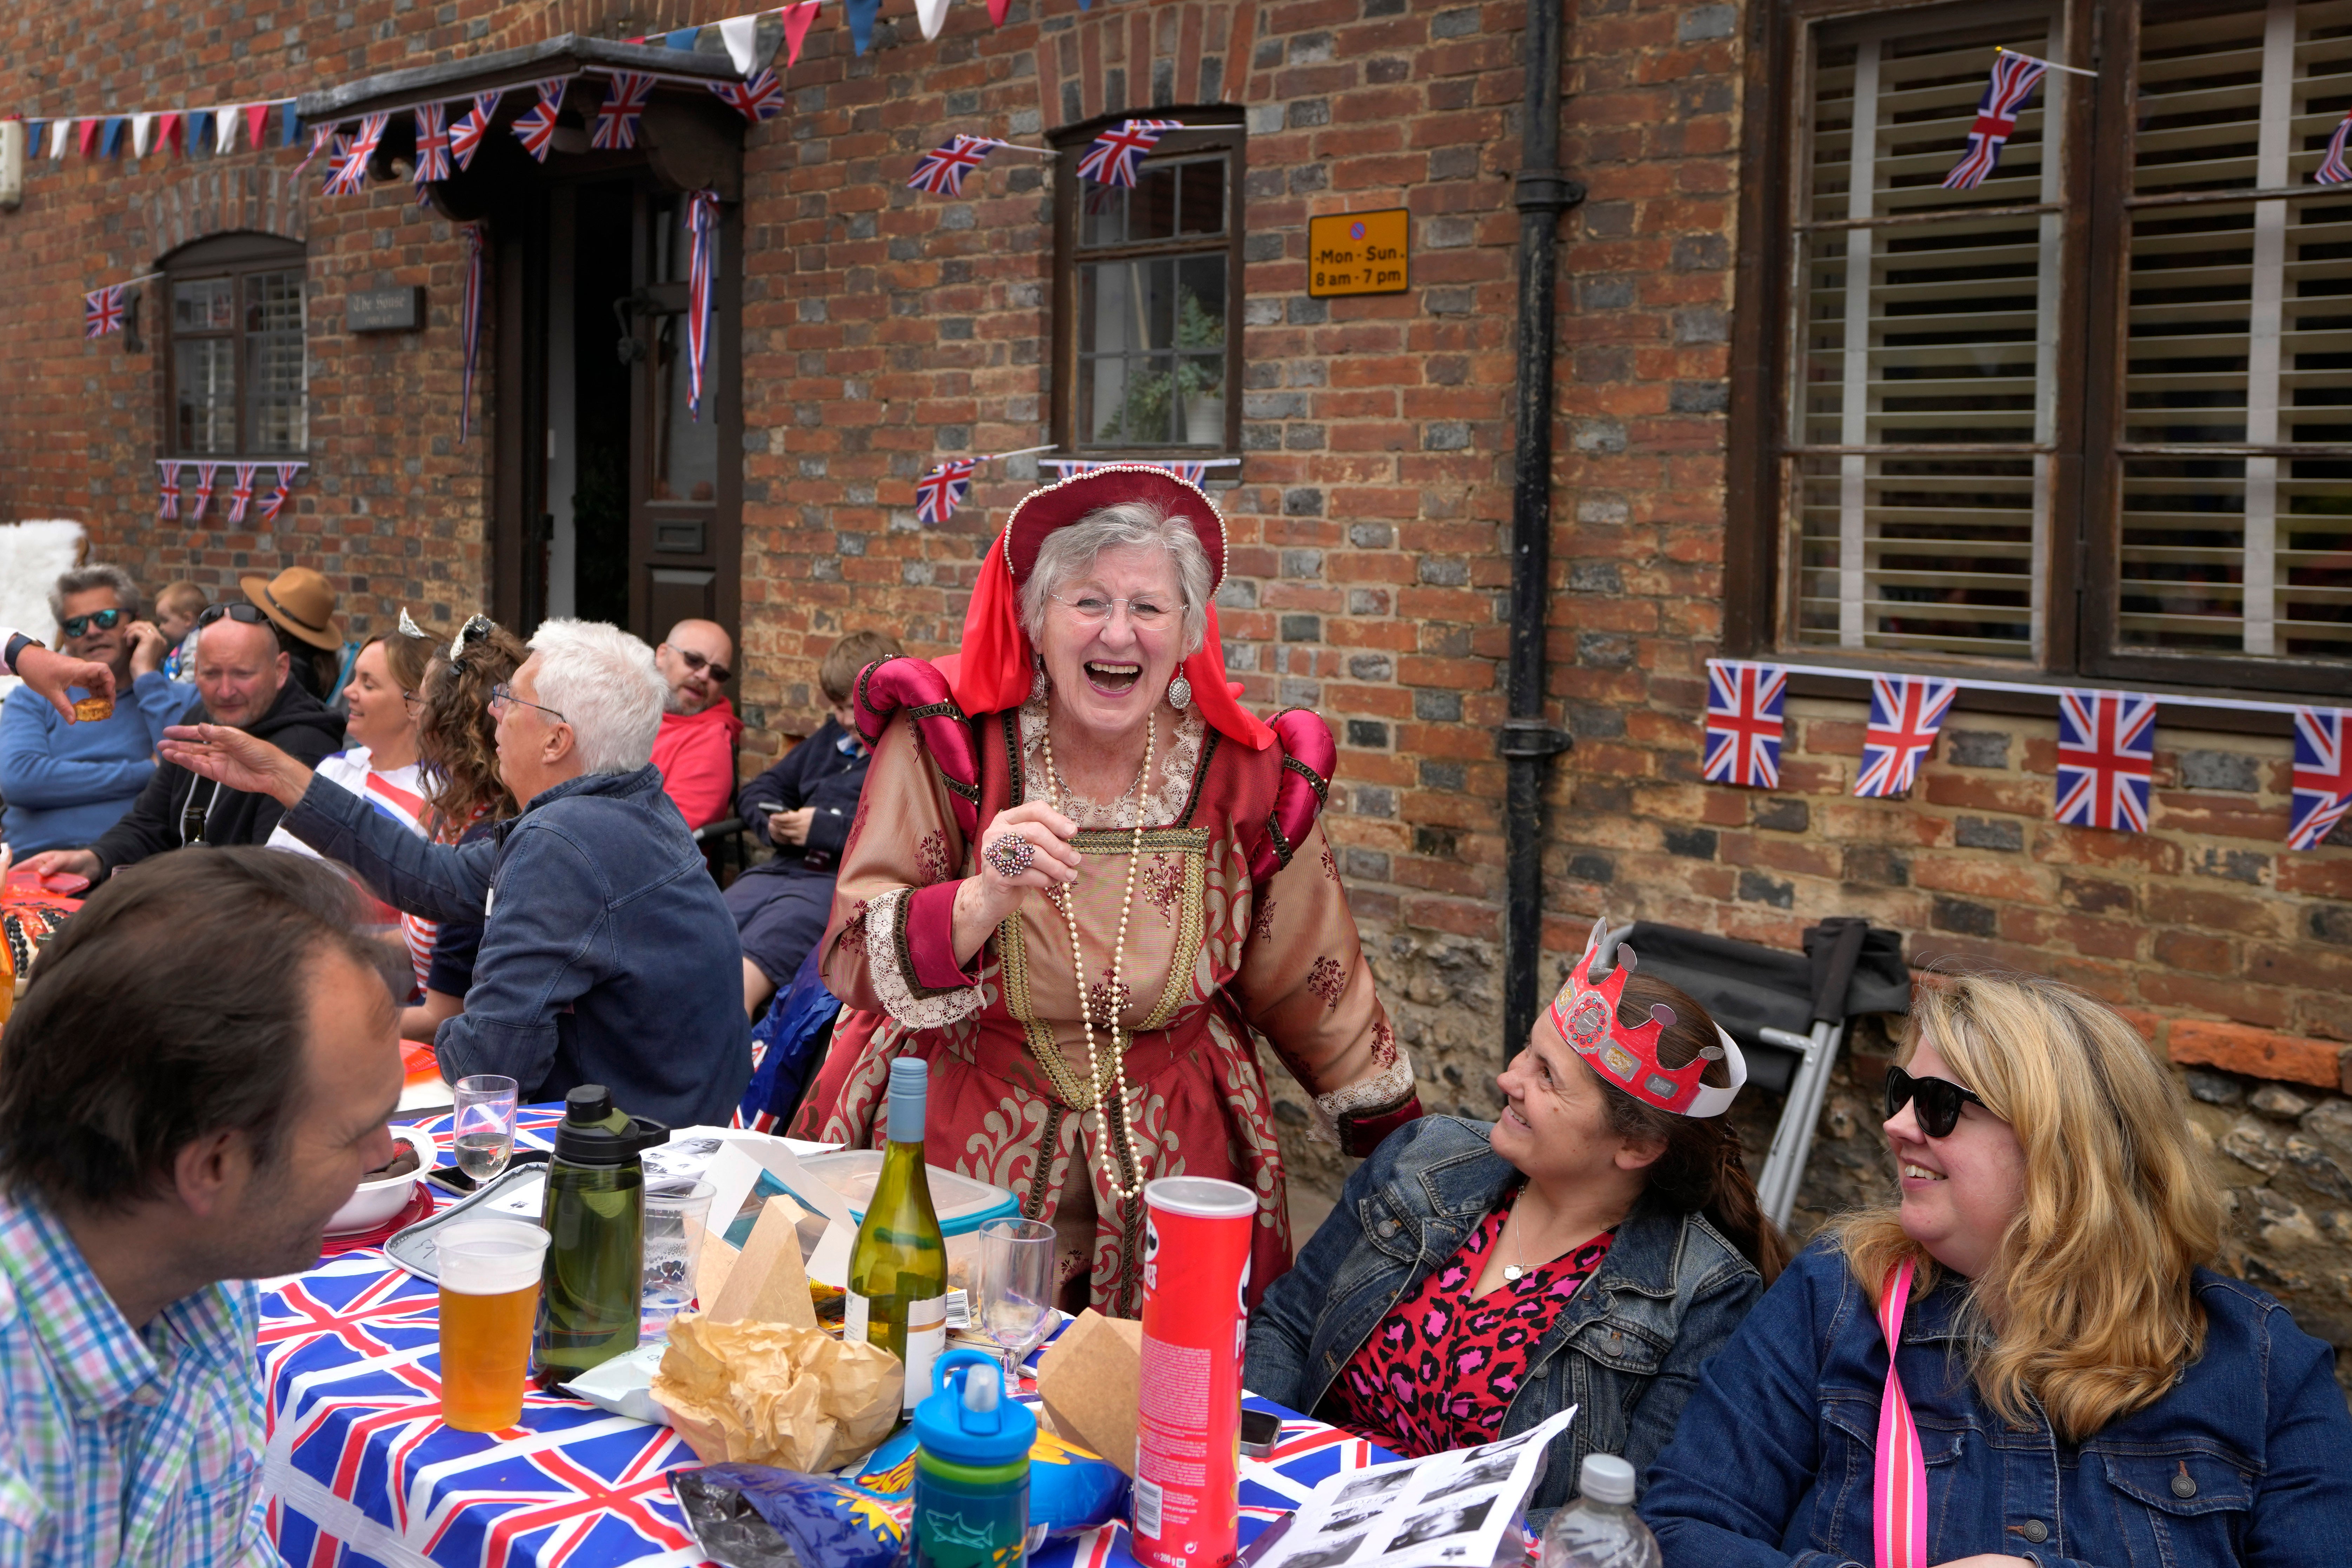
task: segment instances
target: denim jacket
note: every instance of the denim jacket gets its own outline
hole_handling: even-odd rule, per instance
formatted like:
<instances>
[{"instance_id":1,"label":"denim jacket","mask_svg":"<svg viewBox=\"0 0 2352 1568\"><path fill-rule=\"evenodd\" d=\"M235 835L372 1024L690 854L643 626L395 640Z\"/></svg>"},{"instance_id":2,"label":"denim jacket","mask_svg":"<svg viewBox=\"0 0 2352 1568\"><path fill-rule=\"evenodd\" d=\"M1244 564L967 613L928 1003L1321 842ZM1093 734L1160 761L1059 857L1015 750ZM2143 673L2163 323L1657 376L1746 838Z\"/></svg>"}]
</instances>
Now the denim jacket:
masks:
<instances>
[{"instance_id":1,"label":"denim jacket","mask_svg":"<svg viewBox=\"0 0 2352 1568\"><path fill-rule=\"evenodd\" d=\"M1676 1214L1644 1201L1621 1225L1601 1268L1573 1296L1531 1354L1526 1378L1507 1411L1498 1437L1528 1430L1573 1404L1580 1413L1554 1445L1544 1479L1529 1505L1534 1511L1553 1509L1575 1495L1583 1457L1591 1452L1621 1454L1641 1473L1665 1444L1707 1358L1722 1347L1763 1290L1759 1271L1699 1216ZM1519 1176L1488 1144L1489 1124L1426 1115L1395 1131L1350 1176L1339 1203L1300 1254L1295 1267L1270 1286L1248 1326L1244 1383L1252 1392L1302 1412L1312 1410L1389 1312L1429 1275L1450 1260Z\"/></svg>"},{"instance_id":2,"label":"denim jacket","mask_svg":"<svg viewBox=\"0 0 2352 1568\"><path fill-rule=\"evenodd\" d=\"M2193 1285L2208 1322L2204 1352L2162 1396L2077 1445L2055 1438L2046 1420L2013 1428L1988 1408L1967 1374L1956 1317L1963 1288L1948 1278L1906 1310L1897 1367L1920 1434L1928 1492L1927 1562L1936 1564L1978 1553L2009 1554L2050 1568L2305 1568L2352 1562L2352 1425L2327 1345L2301 1332L2275 1301L2254 1288L2200 1269ZM1845 1568L1872 1562L1873 1467L1886 1354L1871 1302L1832 1240L1812 1244L1776 1283L1722 1355L1707 1367L1677 1435L1651 1472L1640 1510L1659 1539L1667 1568Z\"/></svg>"},{"instance_id":3,"label":"denim jacket","mask_svg":"<svg viewBox=\"0 0 2352 1568\"><path fill-rule=\"evenodd\" d=\"M583 1082L606 1084L620 1110L678 1125L726 1124L751 1076L749 1023L741 1005L740 949L733 921L657 771L647 766L626 775L583 775L548 789L483 838L452 846L428 843L350 791L318 779L284 820L289 831L327 856L345 862L394 907L437 921L481 921L482 939L463 1014L441 1023L435 1046L445 1079L491 1072L515 1078L527 1099L558 1099Z\"/></svg>"}]
</instances>

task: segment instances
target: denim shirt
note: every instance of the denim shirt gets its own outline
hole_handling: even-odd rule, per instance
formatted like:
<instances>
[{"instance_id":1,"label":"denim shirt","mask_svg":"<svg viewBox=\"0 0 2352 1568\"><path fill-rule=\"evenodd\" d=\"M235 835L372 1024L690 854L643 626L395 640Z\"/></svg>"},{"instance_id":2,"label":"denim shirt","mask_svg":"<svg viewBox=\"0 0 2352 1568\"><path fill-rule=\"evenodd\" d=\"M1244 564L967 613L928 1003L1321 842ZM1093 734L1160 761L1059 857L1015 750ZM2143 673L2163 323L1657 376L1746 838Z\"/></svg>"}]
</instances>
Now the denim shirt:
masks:
<instances>
[{"instance_id":1,"label":"denim shirt","mask_svg":"<svg viewBox=\"0 0 2352 1568\"><path fill-rule=\"evenodd\" d=\"M1531 1351L1528 1369L1496 1436L1515 1436L1574 1404L1580 1413L1556 1442L1530 1510L1550 1510L1572 1498L1586 1453L1622 1454L1640 1474L1665 1444L1706 1360L1724 1345L1763 1289L1758 1270L1699 1216L1678 1214L1644 1201L1620 1226L1601 1268L1577 1291ZM1270 1286L1248 1325L1244 1381L1250 1391L1302 1412L1312 1410L1390 1311L1454 1255L1520 1175L1488 1145L1490 1124L1426 1115L1395 1131L1350 1176L1339 1202L1287 1272Z\"/></svg>"},{"instance_id":2,"label":"denim shirt","mask_svg":"<svg viewBox=\"0 0 2352 1568\"><path fill-rule=\"evenodd\" d=\"M605 1084L621 1110L677 1125L726 1124L751 1077L749 1023L741 1006L740 948L733 921L656 769L647 767L625 775L583 775L548 789L483 838L452 846L428 843L349 791L319 779L284 820L289 831L326 855L348 862L388 904L435 921L482 922L483 935L463 1013L440 1024L435 1045L444 1079L489 1072L516 1078L526 1099L558 1099L583 1082Z\"/></svg>"},{"instance_id":3,"label":"denim shirt","mask_svg":"<svg viewBox=\"0 0 2352 1568\"><path fill-rule=\"evenodd\" d=\"M2310 1568L2352 1561L2352 1425L2327 1345L2301 1332L2275 1301L2252 1287L2200 1269L2193 1288L2208 1321L2204 1352L2156 1402L2115 1420L2079 1446L2056 1438L2037 1410L2029 1427L2013 1428L1987 1407L1967 1373L1956 1317L1964 1288L1948 1277L1906 1310L1897 1369L1919 1430L1928 1490L1927 1562L1937 1564L1979 1553L2007 1554L2053 1568ZM1886 1354L1872 1303L1832 1240L1812 1244L1767 1294L1727 1350L1706 1369L1680 1430L1651 1472L1640 1510L1658 1537L1667 1568L1838 1568L1872 1563L1873 1466Z\"/></svg>"}]
</instances>

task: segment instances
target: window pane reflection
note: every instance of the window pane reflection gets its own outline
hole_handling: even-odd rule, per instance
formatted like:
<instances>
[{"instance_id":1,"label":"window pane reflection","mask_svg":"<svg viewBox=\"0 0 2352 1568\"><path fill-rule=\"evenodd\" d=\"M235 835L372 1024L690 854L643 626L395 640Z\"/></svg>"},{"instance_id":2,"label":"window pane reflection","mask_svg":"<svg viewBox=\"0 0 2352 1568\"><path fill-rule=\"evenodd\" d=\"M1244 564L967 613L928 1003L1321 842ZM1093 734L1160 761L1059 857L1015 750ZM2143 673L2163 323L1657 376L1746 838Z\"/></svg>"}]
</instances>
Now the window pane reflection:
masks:
<instances>
[{"instance_id":1,"label":"window pane reflection","mask_svg":"<svg viewBox=\"0 0 2352 1568\"><path fill-rule=\"evenodd\" d=\"M236 455L236 434L233 340L224 338L185 340L174 346L176 445L181 453L196 455Z\"/></svg>"},{"instance_id":2,"label":"window pane reflection","mask_svg":"<svg viewBox=\"0 0 2352 1568\"><path fill-rule=\"evenodd\" d=\"M1088 445L1222 444L1225 429L1226 256L1222 254L1081 264L1077 397L1081 442Z\"/></svg>"},{"instance_id":3,"label":"window pane reflection","mask_svg":"<svg viewBox=\"0 0 2352 1568\"><path fill-rule=\"evenodd\" d=\"M302 451L307 443L303 276L300 269L247 275L246 280L245 352L246 393L251 453L286 454Z\"/></svg>"}]
</instances>

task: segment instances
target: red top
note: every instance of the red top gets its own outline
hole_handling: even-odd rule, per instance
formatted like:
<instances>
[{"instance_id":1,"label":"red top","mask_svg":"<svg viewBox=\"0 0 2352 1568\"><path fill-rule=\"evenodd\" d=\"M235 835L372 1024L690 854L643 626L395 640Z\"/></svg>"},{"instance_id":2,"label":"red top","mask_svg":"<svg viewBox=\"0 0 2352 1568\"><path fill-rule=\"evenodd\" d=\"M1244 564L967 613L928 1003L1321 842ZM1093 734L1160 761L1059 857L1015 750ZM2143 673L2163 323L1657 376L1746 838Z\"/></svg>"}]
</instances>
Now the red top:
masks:
<instances>
[{"instance_id":1,"label":"red top","mask_svg":"<svg viewBox=\"0 0 2352 1568\"><path fill-rule=\"evenodd\" d=\"M1382 1322L1343 1369L1327 1396L1330 1420L1409 1458L1487 1443L1499 1436L1503 1418L1523 1380L1532 1349L1549 1332L1565 1305L1604 1260L1614 1235L1612 1229L1480 1298L1473 1292L1517 1196L1515 1191L1468 1237L1450 1262L1433 1272Z\"/></svg>"},{"instance_id":2,"label":"red top","mask_svg":"<svg viewBox=\"0 0 2352 1568\"><path fill-rule=\"evenodd\" d=\"M678 807L689 828L704 827L728 815L736 784L734 744L744 727L723 694L709 707L692 716L665 711L651 755L651 763L661 772L666 791Z\"/></svg>"}]
</instances>

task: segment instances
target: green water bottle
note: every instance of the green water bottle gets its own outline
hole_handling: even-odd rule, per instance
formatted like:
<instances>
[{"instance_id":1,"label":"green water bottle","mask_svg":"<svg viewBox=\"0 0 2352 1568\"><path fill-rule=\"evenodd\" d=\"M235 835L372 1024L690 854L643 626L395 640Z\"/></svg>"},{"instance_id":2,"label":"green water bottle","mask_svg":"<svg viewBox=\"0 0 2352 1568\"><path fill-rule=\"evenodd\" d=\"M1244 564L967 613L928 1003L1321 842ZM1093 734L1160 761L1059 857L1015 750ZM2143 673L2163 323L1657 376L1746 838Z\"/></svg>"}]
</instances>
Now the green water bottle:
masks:
<instances>
[{"instance_id":1,"label":"green water bottle","mask_svg":"<svg viewBox=\"0 0 2352 1568\"><path fill-rule=\"evenodd\" d=\"M845 1311L845 1339L863 1338L897 1356L906 1369L903 1408L912 1411L930 1389L932 1363L945 1350L947 1269L944 1240L928 1184L923 1139L928 1076L924 1061L902 1056L891 1063L885 1160L850 1253Z\"/></svg>"},{"instance_id":2,"label":"green water bottle","mask_svg":"<svg viewBox=\"0 0 2352 1568\"><path fill-rule=\"evenodd\" d=\"M643 1287L643 1149L667 1140L669 1128L659 1123L617 1113L604 1086L585 1083L570 1091L546 1179L541 1221L551 1239L545 1260L533 1347L535 1382L550 1389L636 1347Z\"/></svg>"},{"instance_id":3,"label":"green water bottle","mask_svg":"<svg viewBox=\"0 0 2352 1568\"><path fill-rule=\"evenodd\" d=\"M1003 1370L992 1355L961 1347L940 1357L933 1369L930 1393L917 1407L912 1422L917 1438L910 1525L914 1568L1016 1568L1028 1560L1029 1454L1038 1430L1034 1416L1024 1405L1002 1398Z\"/></svg>"}]
</instances>

